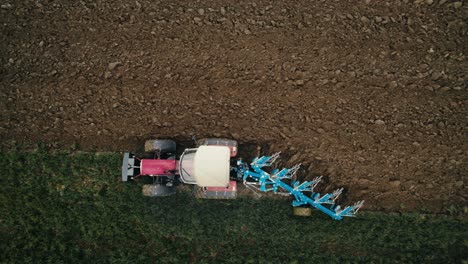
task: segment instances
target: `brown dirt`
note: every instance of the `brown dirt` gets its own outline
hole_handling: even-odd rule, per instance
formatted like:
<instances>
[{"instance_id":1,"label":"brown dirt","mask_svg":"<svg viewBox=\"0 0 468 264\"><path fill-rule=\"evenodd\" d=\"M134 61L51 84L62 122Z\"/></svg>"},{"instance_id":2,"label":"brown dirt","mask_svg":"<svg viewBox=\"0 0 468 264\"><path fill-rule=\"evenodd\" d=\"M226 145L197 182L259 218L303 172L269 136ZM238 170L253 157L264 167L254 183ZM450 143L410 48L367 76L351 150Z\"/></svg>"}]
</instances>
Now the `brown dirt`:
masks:
<instances>
[{"instance_id":1,"label":"brown dirt","mask_svg":"<svg viewBox=\"0 0 468 264\"><path fill-rule=\"evenodd\" d=\"M266 146L271 151L286 151L287 164L301 162L310 174L325 174L329 185L347 187L347 202L366 199L366 208L374 210L423 210L439 212L449 205L466 206L467 144L467 27L468 7L466 3L440 0L412 1L343 0L337 1L194 1L89 1L24 1L2 0L0 12L0 136L2 149L9 149L15 144L30 145L42 141L58 148L68 148L77 143L82 149L111 150L132 149L142 145L145 139L171 137L187 139L192 135L229 137Z\"/></svg>"}]
</instances>

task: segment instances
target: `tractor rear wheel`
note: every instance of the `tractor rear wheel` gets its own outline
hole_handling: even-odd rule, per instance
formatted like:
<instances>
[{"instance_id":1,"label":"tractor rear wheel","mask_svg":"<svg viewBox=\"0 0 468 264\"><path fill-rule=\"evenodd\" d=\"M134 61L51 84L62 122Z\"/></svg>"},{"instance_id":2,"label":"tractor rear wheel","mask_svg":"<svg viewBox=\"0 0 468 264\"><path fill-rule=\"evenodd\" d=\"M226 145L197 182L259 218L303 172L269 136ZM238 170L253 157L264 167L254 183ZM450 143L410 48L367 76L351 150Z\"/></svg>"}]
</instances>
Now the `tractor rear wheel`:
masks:
<instances>
[{"instance_id":1,"label":"tractor rear wheel","mask_svg":"<svg viewBox=\"0 0 468 264\"><path fill-rule=\"evenodd\" d=\"M176 144L174 141L170 140L161 139L157 139L155 140L146 140L144 148L145 148L145 152L151 152L170 153L175 153L176 149Z\"/></svg>"},{"instance_id":2,"label":"tractor rear wheel","mask_svg":"<svg viewBox=\"0 0 468 264\"><path fill-rule=\"evenodd\" d=\"M309 207L293 207L293 215L298 216L311 216L311 208Z\"/></svg>"},{"instance_id":3,"label":"tractor rear wheel","mask_svg":"<svg viewBox=\"0 0 468 264\"><path fill-rule=\"evenodd\" d=\"M235 157L237 155L238 149L237 150L238 144L236 140L221 138L205 138L196 141L196 146L198 147L206 145L209 146L226 146L230 148L231 150L231 157Z\"/></svg>"},{"instance_id":4,"label":"tractor rear wheel","mask_svg":"<svg viewBox=\"0 0 468 264\"><path fill-rule=\"evenodd\" d=\"M144 196L152 197L156 197L167 196L175 194L176 191L174 186L169 186L158 184L145 184L144 186L143 184L142 192Z\"/></svg>"},{"instance_id":5,"label":"tractor rear wheel","mask_svg":"<svg viewBox=\"0 0 468 264\"><path fill-rule=\"evenodd\" d=\"M204 191L203 187L195 186L194 185L193 193L194 197L198 199L202 199L205 198Z\"/></svg>"},{"instance_id":6,"label":"tractor rear wheel","mask_svg":"<svg viewBox=\"0 0 468 264\"><path fill-rule=\"evenodd\" d=\"M197 148L198 147L204 145L208 145L227 146L233 146L237 147L237 141L232 139L220 138L204 138L196 141Z\"/></svg>"}]
</instances>

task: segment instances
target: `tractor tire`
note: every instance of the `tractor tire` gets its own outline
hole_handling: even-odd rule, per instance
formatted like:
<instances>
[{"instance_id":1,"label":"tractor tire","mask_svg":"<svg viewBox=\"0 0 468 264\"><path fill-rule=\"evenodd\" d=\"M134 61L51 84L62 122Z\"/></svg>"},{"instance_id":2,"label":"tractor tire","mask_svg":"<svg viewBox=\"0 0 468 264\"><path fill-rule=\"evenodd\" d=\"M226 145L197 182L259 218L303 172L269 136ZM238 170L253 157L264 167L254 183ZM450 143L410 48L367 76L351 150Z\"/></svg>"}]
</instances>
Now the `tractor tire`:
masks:
<instances>
[{"instance_id":1,"label":"tractor tire","mask_svg":"<svg viewBox=\"0 0 468 264\"><path fill-rule=\"evenodd\" d=\"M158 197L169 196L175 194L176 191L174 186L169 186L158 184L145 184L144 186L143 184L142 192L144 196L151 197Z\"/></svg>"},{"instance_id":2,"label":"tractor tire","mask_svg":"<svg viewBox=\"0 0 468 264\"><path fill-rule=\"evenodd\" d=\"M146 141L144 146L145 152L151 152L170 153L175 153L176 149L176 143L171 140L157 139L155 140L148 140Z\"/></svg>"},{"instance_id":3,"label":"tractor tire","mask_svg":"<svg viewBox=\"0 0 468 264\"><path fill-rule=\"evenodd\" d=\"M204 138L196 141L196 146L199 147L203 145L210 145L229 146L236 146L237 148L237 141L232 139L220 138Z\"/></svg>"},{"instance_id":4,"label":"tractor tire","mask_svg":"<svg viewBox=\"0 0 468 264\"><path fill-rule=\"evenodd\" d=\"M231 154L230 152L231 157L233 157L237 156L238 149L238 144L236 140L221 138L203 138L205 139L201 139L196 142L196 146L198 147L206 145L209 146L226 146L230 148L231 150Z\"/></svg>"},{"instance_id":5,"label":"tractor tire","mask_svg":"<svg viewBox=\"0 0 468 264\"><path fill-rule=\"evenodd\" d=\"M308 217L306 216L311 216L311 211L312 211L310 207L293 207L293 215L298 216L303 216Z\"/></svg>"},{"instance_id":6,"label":"tractor tire","mask_svg":"<svg viewBox=\"0 0 468 264\"><path fill-rule=\"evenodd\" d=\"M201 199L205 198L204 193L204 192L203 188L198 186L194 186L193 193L193 194L196 199Z\"/></svg>"}]
</instances>

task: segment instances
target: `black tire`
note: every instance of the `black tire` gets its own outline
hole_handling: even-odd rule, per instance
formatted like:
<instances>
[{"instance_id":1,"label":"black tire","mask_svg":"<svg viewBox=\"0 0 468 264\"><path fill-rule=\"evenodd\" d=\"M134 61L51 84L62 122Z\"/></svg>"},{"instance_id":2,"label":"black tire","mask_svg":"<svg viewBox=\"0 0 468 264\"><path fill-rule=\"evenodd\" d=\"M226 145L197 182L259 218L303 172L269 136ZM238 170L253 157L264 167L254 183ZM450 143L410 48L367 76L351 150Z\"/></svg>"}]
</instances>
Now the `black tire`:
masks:
<instances>
[{"instance_id":1,"label":"black tire","mask_svg":"<svg viewBox=\"0 0 468 264\"><path fill-rule=\"evenodd\" d=\"M155 140L146 140L144 148L145 148L145 152L151 152L170 153L175 153L176 151L176 143L171 140L157 139Z\"/></svg>"},{"instance_id":2,"label":"black tire","mask_svg":"<svg viewBox=\"0 0 468 264\"><path fill-rule=\"evenodd\" d=\"M175 194L176 191L174 186L169 186L158 184L145 184L144 186L143 184L142 192L144 196L151 197L158 197L169 196Z\"/></svg>"},{"instance_id":3,"label":"black tire","mask_svg":"<svg viewBox=\"0 0 468 264\"><path fill-rule=\"evenodd\" d=\"M198 199L202 199L205 198L203 187L195 186L194 185L193 193L194 197Z\"/></svg>"},{"instance_id":4,"label":"black tire","mask_svg":"<svg viewBox=\"0 0 468 264\"><path fill-rule=\"evenodd\" d=\"M231 151L231 157L233 157L237 156L238 148L237 150L238 144L236 140L221 138L203 138L205 139L201 139L196 142L196 146L198 147L206 145L211 146L225 146L230 147Z\"/></svg>"},{"instance_id":5,"label":"black tire","mask_svg":"<svg viewBox=\"0 0 468 264\"><path fill-rule=\"evenodd\" d=\"M210 145L229 146L236 146L237 148L237 141L232 139L220 138L205 138L197 140L196 145L198 147L204 145Z\"/></svg>"},{"instance_id":6,"label":"black tire","mask_svg":"<svg viewBox=\"0 0 468 264\"><path fill-rule=\"evenodd\" d=\"M306 217L311 216L311 211L312 211L310 207L293 207L293 215L298 216L304 216Z\"/></svg>"}]
</instances>

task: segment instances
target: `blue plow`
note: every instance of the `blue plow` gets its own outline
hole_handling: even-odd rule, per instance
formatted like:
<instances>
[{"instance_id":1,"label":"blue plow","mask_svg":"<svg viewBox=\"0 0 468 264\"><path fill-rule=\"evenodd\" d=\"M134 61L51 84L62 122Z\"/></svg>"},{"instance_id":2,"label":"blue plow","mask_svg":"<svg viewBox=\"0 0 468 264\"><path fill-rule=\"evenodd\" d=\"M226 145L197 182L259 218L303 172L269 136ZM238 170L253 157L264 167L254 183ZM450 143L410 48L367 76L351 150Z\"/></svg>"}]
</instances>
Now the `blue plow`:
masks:
<instances>
[{"instance_id":1,"label":"blue plow","mask_svg":"<svg viewBox=\"0 0 468 264\"><path fill-rule=\"evenodd\" d=\"M243 180L244 185L253 191L257 190L263 192L267 192L272 191L279 194L286 195L291 195L295 198L292 203L293 207L309 205L323 212L334 219L340 220L344 217L353 217L363 205L365 201L358 201L353 205L342 208L334 203L343 190L343 188L338 189L333 192L322 195L313 191L321 180L322 176L316 178L311 181L300 182L291 180L300 168L300 163L292 168L274 169L270 174L262 169L263 168L272 166L279 157L279 152L269 156L264 156L255 158L250 165L240 160L237 161L236 167L237 177ZM283 180L289 180L290 185Z\"/></svg>"}]
</instances>

